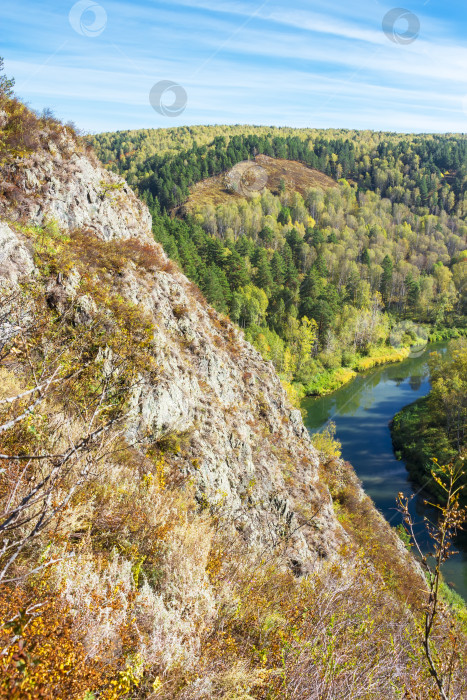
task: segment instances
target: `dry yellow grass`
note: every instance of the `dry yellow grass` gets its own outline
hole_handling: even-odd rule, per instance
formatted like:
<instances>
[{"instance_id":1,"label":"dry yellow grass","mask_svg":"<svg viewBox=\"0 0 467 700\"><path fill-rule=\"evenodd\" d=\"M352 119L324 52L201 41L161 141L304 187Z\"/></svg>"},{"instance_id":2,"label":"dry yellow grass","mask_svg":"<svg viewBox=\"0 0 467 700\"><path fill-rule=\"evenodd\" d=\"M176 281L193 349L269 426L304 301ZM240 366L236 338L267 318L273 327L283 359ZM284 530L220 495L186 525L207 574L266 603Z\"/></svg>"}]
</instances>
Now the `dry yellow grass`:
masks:
<instances>
[{"instance_id":1,"label":"dry yellow grass","mask_svg":"<svg viewBox=\"0 0 467 700\"><path fill-rule=\"evenodd\" d=\"M300 162L274 158L264 155L258 155L251 163L255 162L267 172L267 189L278 194L281 180L284 181L286 190L297 191L304 195L307 190L314 187L326 188L337 187L337 183L331 178L319 171L310 168ZM186 212L190 212L194 207L207 204L220 205L236 199L245 199L244 195L227 188L224 173L198 182L191 190L189 198L182 207Z\"/></svg>"}]
</instances>

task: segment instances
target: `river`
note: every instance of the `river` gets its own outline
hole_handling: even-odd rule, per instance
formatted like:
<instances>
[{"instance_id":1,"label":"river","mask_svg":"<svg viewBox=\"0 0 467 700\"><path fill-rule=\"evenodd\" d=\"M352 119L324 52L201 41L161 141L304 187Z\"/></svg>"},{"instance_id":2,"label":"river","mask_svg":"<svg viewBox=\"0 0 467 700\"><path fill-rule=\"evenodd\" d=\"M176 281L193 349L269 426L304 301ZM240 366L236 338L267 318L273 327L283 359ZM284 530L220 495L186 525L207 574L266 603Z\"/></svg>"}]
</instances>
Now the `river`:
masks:
<instances>
[{"instance_id":1,"label":"river","mask_svg":"<svg viewBox=\"0 0 467 700\"><path fill-rule=\"evenodd\" d=\"M420 357L410 357L403 362L378 368L356 377L353 381L325 397L305 399L302 406L306 426L311 433L320 431L331 418L337 426L337 437L342 444L342 457L350 462L361 480L365 490L385 517L393 526L402 521L396 509L396 495L401 492L408 496L416 494L411 505L411 512L417 522L417 529L423 544L423 549L427 551L428 544L423 523L423 515L433 519L433 510L423 504L427 495L418 489L420 485L411 483L404 462L396 460L392 445L389 424L394 415L405 406L426 395L430 390L430 381L427 357L433 351L446 352L447 343L431 344ZM455 549L459 551L443 566L444 579L467 601L467 536L465 532L456 539Z\"/></svg>"}]
</instances>

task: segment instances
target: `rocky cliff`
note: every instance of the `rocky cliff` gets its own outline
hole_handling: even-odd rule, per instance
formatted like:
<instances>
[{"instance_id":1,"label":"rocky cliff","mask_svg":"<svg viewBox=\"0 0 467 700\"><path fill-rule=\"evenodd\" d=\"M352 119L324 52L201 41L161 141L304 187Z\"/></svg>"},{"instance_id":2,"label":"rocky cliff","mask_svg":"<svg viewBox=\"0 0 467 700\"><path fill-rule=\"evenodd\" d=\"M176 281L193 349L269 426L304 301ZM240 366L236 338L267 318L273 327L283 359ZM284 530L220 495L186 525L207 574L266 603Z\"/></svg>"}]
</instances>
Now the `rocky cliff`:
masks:
<instances>
[{"instance_id":1,"label":"rocky cliff","mask_svg":"<svg viewBox=\"0 0 467 700\"><path fill-rule=\"evenodd\" d=\"M170 271L136 269L131 261L111 280L114 291L149 315L154 325L154 359L162 369L155 383L143 378L132 399L135 407L126 427L133 441L150 432L155 441L171 435L183 435L185 447L182 454L173 457L175 469L197 481L197 496L232 513L247 538L275 538L285 527L290 533L290 558L299 569L311 567L316 559L330 555L344 536L334 516L330 495L318 476L319 459L297 409L292 409L271 363L267 363L232 324L209 307L194 286L172 265ZM133 238L156 251L162 268L169 262L151 235L151 218L146 208L122 180L102 168L95 160L77 151L71 138L64 134L57 144L48 145L8 168L7 175L21 194L21 207L4 206L0 234L0 276L16 283L24 276L34 276L34 258L31 242L7 222L20 219L35 227L53 221L65 232L81 228L106 243ZM51 278L48 284L49 302L56 307L68 302L80 305L80 273L75 269L60 271L58 280Z\"/></svg>"}]
</instances>

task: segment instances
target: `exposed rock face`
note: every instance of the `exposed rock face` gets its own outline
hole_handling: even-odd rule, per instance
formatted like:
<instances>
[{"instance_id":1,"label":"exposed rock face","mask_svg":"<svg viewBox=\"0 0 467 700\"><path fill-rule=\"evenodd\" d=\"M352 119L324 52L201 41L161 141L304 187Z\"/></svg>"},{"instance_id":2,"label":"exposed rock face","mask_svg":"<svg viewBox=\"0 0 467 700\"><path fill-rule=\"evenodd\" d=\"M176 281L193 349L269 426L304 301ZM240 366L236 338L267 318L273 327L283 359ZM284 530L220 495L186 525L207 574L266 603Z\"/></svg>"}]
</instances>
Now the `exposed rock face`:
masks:
<instances>
[{"instance_id":1,"label":"exposed rock face","mask_svg":"<svg viewBox=\"0 0 467 700\"><path fill-rule=\"evenodd\" d=\"M329 492L318 480L319 458L310 441L299 411L292 409L271 363L265 362L232 324L209 307L191 283L178 271L143 272L131 266L114 279L115 289L151 316L156 328L156 358L161 371L157 384L145 379L133 397L133 412L128 424L128 433L133 438L149 434L155 439L176 434L182 437L183 449L173 457L173 467L195 480L199 500L214 505L233 518L247 540L260 543L287 541L287 556L297 574L311 568L318 559L332 555L345 536L334 515ZM134 237L158 248L150 234L150 214L125 184L83 155L69 152L69 144L65 141L61 150L45 151L15 165L16 184L24 191L29 221L38 224L54 217L63 228L84 227L106 241ZM0 229L0 277L14 281L33 272L33 259L20 235L4 224ZM47 290L47 302L59 312L65 300L76 295L78 280L73 272L51 280ZM93 313L93 300L83 297L78 309L76 323L86 323Z\"/></svg>"},{"instance_id":2,"label":"exposed rock face","mask_svg":"<svg viewBox=\"0 0 467 700\"><path fill-rule=\"evenodd\" d=\"M19 214L31 223L41 225L48 219L55 219L61 226L71 229L81 227L92 231L102 240L122 239L150 234L151 218L147 209L137 198L126 183L112 173L105 170L85 154L70 137L64 134L57 148L53 143L3 170L3 178L14 184L16 189L21 194L19 206L0 205L0 214L11 219L17 218Z\"/></svg>"},{"instance_id":3,"label":"exposed rock face","mask_svg":"<svg viewBox=\"0 0 467 700\"><path fill-rule=\"evenodd\" d=\"M157 360L163 370L156 386L146 385L139 390L134 403L141 403L132 427L135 434L149 431L157 436L180 432L188 434L189 446L178 459L180 471L196 476L199 491L211 502L223 503L250 536L260 538L282 528L294 531L293 558L303 561L326 555L336 543L336 524L327 491L318 483L318 456L311 443L299 411L290 408L284 391L271 363L266 363L231 324L194 298L189 284L183 275L159 272L154 281L141 285L129 271L123 282L123 293L152 313L157 327Z\"/></svg>"},{"instance_id":4,"label":"exposed rock face","mask_svg":"<svg viewBox=\"0 0 467 700\"><path fill-rule=\"evenodd\" d=\"M13 284L17 283L20 278L31 274L34 269L33 256L32 251L25 241L5 223L0 220L0 279L7 280Z\"/></svg>"}]
</instances>

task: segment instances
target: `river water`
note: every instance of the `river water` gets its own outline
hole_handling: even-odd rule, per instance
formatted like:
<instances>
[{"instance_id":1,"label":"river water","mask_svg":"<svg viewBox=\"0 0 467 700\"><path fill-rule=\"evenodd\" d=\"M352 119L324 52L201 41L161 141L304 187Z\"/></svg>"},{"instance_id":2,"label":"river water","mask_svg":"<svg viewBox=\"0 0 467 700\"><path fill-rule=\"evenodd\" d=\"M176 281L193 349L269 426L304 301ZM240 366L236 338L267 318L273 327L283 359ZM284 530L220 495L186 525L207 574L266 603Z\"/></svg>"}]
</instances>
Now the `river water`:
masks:
<instances>
[{"instance_id":1,"label":"river water","mask_svg":"<svg viewBox=\"0 0 467 700\"><path fill-rule=\"evenodd\" d=\"M411 505L411 512L417 522L417 531L426 552L429 544L423 523L423 516L433 519L433 509L423 504L427 494L420 490L420 486L411 482L403 461L397 461L393 451L389 424L394 415L405 406L426 395L430 390L430 380L427 359L431 351L446 352L447 343L430 344L421 356L408 358L403 362L378 368L356 377L353 381L326 397L305 399L302 405L305 417L305 422L311 434L323 428L329 420L333 420L337 428L337 437L342 444L342 458L350 462L361 480L365 490L388 521L394 526L402 521L396 509L396 495L401 492L408 496L416 494ZM467 601L467 536L464 532L455 542L455 549L459 551L443 566L444 578Z\"/></svg>"}]
</instances>

